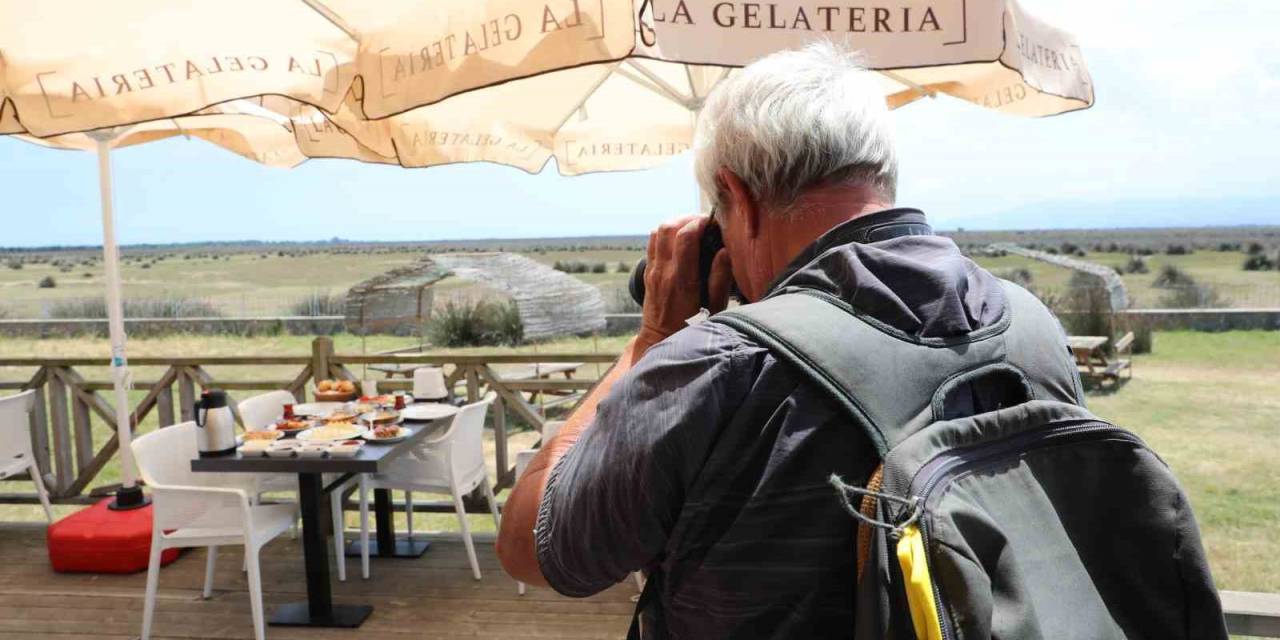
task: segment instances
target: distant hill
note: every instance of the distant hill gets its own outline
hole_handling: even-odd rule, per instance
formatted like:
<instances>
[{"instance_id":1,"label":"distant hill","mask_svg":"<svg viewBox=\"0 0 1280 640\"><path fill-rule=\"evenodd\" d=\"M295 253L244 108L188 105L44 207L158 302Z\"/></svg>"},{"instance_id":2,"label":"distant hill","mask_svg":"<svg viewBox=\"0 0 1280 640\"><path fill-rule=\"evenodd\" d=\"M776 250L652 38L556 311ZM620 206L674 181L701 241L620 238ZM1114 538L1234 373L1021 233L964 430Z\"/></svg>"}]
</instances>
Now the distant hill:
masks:
<instances>
[{"instance_id":1,"label":"distant hill","mask_svg":"<svg viewBox=\"0 0 1280 640\"><path fill-rule=\"evenodd\" d=\"M1070 199L1055 199L991 213L978 212L953 215L935 211L935 224L942 229L989 230L1074 229L1105 230L1131 228L1157 228L1262 225L1280 225L1280 198L1200 198L1156 198L1097 201Z\"/></svg>"}]
</instances>

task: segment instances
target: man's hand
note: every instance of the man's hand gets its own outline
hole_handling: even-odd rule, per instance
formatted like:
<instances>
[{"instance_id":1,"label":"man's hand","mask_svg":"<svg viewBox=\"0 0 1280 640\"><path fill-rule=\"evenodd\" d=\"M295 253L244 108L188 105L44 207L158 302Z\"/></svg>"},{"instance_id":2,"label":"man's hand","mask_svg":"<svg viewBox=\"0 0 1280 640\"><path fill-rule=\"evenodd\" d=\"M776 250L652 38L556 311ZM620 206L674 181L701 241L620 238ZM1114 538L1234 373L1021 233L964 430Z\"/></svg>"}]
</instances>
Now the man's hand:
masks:
<instances>
[{"instance_id":1,"label":"man's hand","mask_svg":"<svg viewBox=\"0 0 1280 640\"><path fill-rule=\"evenodd\" d=\"M707 216L687 216L667 222L651 233L647 251L647 266L645 270L645 296L642 325L635 344L637 358L654 345L686 326L686 320L700 311L699 254L702 236L711 222ZM708 289L712 313L723 310L727 304L732 277L727 250L721 249L714 258Z\"/></svg>"}]
</instances>

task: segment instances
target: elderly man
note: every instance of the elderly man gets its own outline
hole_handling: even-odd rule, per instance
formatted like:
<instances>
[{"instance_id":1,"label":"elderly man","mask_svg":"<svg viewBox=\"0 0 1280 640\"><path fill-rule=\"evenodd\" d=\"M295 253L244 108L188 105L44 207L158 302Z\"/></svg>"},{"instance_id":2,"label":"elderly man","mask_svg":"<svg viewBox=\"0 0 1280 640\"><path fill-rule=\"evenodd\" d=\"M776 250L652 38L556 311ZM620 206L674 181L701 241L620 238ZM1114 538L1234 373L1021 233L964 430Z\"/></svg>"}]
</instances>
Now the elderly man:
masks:
<instances>
[{"instance_id":1,"label":"elderly man","mask_svg":"<svg viewBox=\"0 0 1280 640\"><path fill-rule=\"evenodd\" d=\"M963 256L951 240L932 235L921 211L894 207L898 167L889 114L873 76L859 68L856 57L828 43L762 58L722 83L710 96L699 119L695 146L697 179L714 204L714 221L695 216L664 224L650 236L642 330L609 375L537 457L508 500L498 543L499 556L511 576L573 596L593 595L640 569L648 572L649 585L639 607L644 637L717 638L739 637L816 638L850 637L854 623L855 521L842 511L827 480L832 473L861 484L878 464L876 452L825 393L746 336L718 322L685 322L698 314L698 245L709 223L721 226L725 247L715 258L711 278L712 312L724 307L732 279L745 302L759 301L780 286L817 288L833 294L881 323L921 338L965 335L996 322L1006 302L998 280Z\"/></svg>"}]
</instances>

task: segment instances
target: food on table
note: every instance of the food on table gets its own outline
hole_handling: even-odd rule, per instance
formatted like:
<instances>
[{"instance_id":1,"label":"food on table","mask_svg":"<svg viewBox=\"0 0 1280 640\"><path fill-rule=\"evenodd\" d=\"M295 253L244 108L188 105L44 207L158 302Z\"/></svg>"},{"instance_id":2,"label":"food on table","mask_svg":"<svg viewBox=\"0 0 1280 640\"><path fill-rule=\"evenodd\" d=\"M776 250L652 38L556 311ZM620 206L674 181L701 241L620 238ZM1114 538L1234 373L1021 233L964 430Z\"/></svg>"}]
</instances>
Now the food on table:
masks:
<instances>
[{"instance_id":1,"label":"food on table","mask_svg":"<svg viewBox=\"0 0 1280 640\"><path fill-rule=\"evenodd\" d=\"M359 399L360 402L378 405L384 405L391 404L394 400L393 396L386 394L371 396L361 396Z\"/></svg>"},{"instance_id":2,"label":"food on table","mask_svg":"<svg viewBox=\"0 0 1280 640\"><path fill-rule=\"evenodd\" d=\"M374 427L372 434L375 439L389 439L398 437L401 434L402 428L395 425L383 425Z\"/></svg>"},{"instance_id":3,"label":"food on table","mask_svg":"<svg viewBox=\"0 0 1280 640\"><path fill-rule=\"evenodd\" d=\"M346 422L354 421L358 414L357 412L346 410L336 410L324 418L325 423Z\"/></svg>"},{"instance_id":4,"label":"food on table","mask_svg":"<svg viewBox=\"0 0 1280 640\"><path fill-rule=\"evenodd\" d=\"M382 410L365 414L360 417L366 421L376 423L388 423L397 421L400 417L399 413L393 410Z\"/></svg>"},{"instance_id":5,"label":"food on table","mask_svg":"<svg viewBox=\"0 0 1280 640\"><path fill-rule=\"evenodd\" d=\"M332 444L329 449L329 453L331 457L347 458L354 457L359 451L363 443L358 440L345 440L347 441L337 442Z\"/></svg>"},{"instance_id":6,"label":"food on table","mask_svg":"<svg viewBox=\"0 0 1280 640\"><path fill-rule=\"evenodd\" d=\"M310 427L310 423L304 420L298 419L290 419L288 420L281 420L274 424L274 428L276 431L283 432L296 432Z\"/></svg>"},{"instance_id":7,"label":"food on table","mask_svg":"<svg viewBox=\"0 0 1280 640\"><path fill-rule=\"evenodd\" d=\"M361 434L363 429L351 423L336 423L310 429L304 437L306 440L315 441L326 441L345 440L353 438Z\"/></svg>"},{"instance_id":8,"label":"food on table","mask_svg":"<svg viewBox=\"0 0 1280 640\"><path fill-rule=\"evenodd\" d=\"M301 447L297 449L298 456L304 458L318 458L323 457L329 448L325 445L314 444Z\"/></svg>"},{"instance_id":9,"label":"food on table","mask_svg":"<svg viewBox=\"0 0 1280 640\"><path fill-rule=\"evenodd\" d=\"M375 404L362 402L352 405L351 410L357 414L364 414L376 411L379 407Z\"/></svg>"},{"instance_id":10,"label":"food on table","mask_svg":"<svg viewBox=\"0 0 1280 640\"><path fill-rule=\"evenodd\" d=\"M355 393L356 389L355 385L352 381L346 380L339 380L327 379L325 380L319 380L316 384L316 390L318 393L331 394L350 394Z\"/></svg>"},{"instance_id":11,"label":"food on table","mask_svg":"<svg viewBox=\"0 0 1280 640\"><path fill-rule=\"evenodd\" d=\"M243 435L243 439L247 442L256 441L269 441L278 439L284 435L280 431L266 430L259 430L257 431L251 431L247 432Z\"/></svg>"},{"instance_id":12,"label":"food on table","mask_svg":"<svg viewBox=\"0 0 1280 640\"><path fill-rule=\"evenodd\" d=\"M295 440L281 440L269 443L265 451L266 455L270 457L292 457L297 450L303 445Z\"/></svg>"},{"instance_id":13,"label":"food on table","mask_svg":"<svg viewBox=\"0 0 1280 640\"><path fill-rule=\"evenodd\" d=\"M256 439L258 440L247 440L238 450L242 456L261 456L272 446L273 442L268 440Z\"/></svg>"}]
</instances>

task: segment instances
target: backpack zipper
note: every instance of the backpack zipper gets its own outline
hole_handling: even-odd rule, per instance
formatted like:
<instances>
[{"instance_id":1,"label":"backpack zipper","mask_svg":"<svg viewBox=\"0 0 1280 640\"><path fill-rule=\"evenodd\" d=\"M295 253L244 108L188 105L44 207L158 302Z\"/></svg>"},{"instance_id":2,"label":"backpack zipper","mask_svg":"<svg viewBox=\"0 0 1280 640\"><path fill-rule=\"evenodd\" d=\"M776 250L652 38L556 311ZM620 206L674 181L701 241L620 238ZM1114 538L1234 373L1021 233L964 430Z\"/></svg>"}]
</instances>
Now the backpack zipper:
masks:
<instances>
[{"instance_id":1,"label":"backpack zipper","mask_svg":"<svg viewBox=\"0 0 1280 640\"><path fill-rule=\"evenodd\" d=\"M905 493L918 499L921 507L927 511L928 502L934 490L947 481L954 479L963 473L1005 457L1011 453L1022 453L1066 442L1095 439L1101 436L1118 436L1122 440L1145 446L1144 442L1134 434L1113 425L1093 420L1077 420L1061 423L1050 428L1028 431L990 443L960 448L938 455L921 467L911 480L909 493L895 491L896 487L884 489L886 493ZM956 636L949 616L945 614L943 599L936 580L932 580L931 584L937 616L944 640L954 640ZM934 575L931 559L931 529L928 517L920 517L918 523L924 543L926 563L930 570L930 576ZM899 514L898 522L906 520L911 513Z\"/></svg>"}]
</instances>

